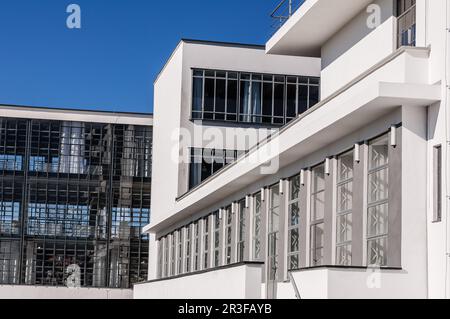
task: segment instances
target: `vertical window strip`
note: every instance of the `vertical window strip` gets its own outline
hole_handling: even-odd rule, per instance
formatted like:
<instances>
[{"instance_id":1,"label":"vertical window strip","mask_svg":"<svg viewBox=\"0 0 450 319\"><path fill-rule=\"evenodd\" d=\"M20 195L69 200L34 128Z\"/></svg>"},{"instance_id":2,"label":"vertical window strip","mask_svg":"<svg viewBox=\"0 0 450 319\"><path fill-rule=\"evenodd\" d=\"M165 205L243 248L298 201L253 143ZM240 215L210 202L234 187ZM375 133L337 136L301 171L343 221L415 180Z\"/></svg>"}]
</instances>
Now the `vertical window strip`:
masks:
<instances>
[{"instance_id":1,"label":"vertical window strip","mask_svg":"<svg viewBox=\"0 0 450 319\"><path fill-rule=\"evenodd\" d=\"M204 218L203 223L203 269L208 269L210 265L209 263L209 259L210 255L209 256L210 248L210 235L209 237L210 232L209 227L210 229L209 216L208 216Z\"/></svg>"},{"instance_id":2,"label":"vertical window strip","mask_svg":"<svg viewBox=\"0 0 450 319\"><path fill-rule=\"evenodd\" d=\"M253 201L253 229L252 233L253 247L252 252L253 250L253 260L260 260L262 257L261 245L262 241L262 202L261 193L259 193L254 196Z\"/></svg>"},{"instance_id":3,"label":"vertical window strip","mask_svg":"<svg viewBox=\"0 0 450 319\"><path fill-rule=\"evenodd\" d=\"M288 220L288 255L287 253L288 270L294 270L300 268L300 241L299 243L300 235L300 175L292 177L289 182Z\"/></svg>"},{"instance_id":4,"label":"vertical window strip","mask_svg":"<svg viewBox=\"0 0 450 319\"><path fill-rule=\"evenodd\" d=\"M442 172L442 146L438 145L433 148L433 190L434 199L433 200L433 222L442 222L442 177L443 179Z\"/></svg>"},{"instance_id":5,"label":"vertical window strip","mask_svg":"<svg viewBox=\"0 0 450 319\"><path fill-rule=\"evenodd\" d=\"M310 262L311 266L319 266L323 264L324 242L324 212L325 190L325 180L324 163L312 169L311 179L311 214L310 237L311 235L310 244Z\"/></svg>"},{"instance_id":6,"label":"vertical window strip","mask_svg":"<svg viewBox=\"0 0 450 319\"><path fill-rule=\"evenodd\" d=\"M389 196L388 188L389 184L389 167L388 169L389 159L388 155L389 149L389 136L387 134L379 138L369 142L368 181L368 200L367 223L367 265L386 266L388 262L387 257L388 238Z\"/></svg>"},{"instance_id":7,"label":"vertical window strip","mask_svg":"<svg viewBox=\"0 0 450 319\"><path fill-rule=\"evenodd\" d=\"M192 235L191 226L193 225L189 225L185 228L186 234L186 241L185 248L186 246L185 259L185 270L187 273L191 272L191 261L192 245L191 247L192 239Z\"/></svg>"},{"instance_id":8,"label":"vertical window strip","mask_svg":"<svg viewBox=\"0 0 450 319\"><path fill-rule=\"evenodd\" d=\"M280 251L280 236L279 232L280 214L280 191L279 184L270 188L269 216L268 235L269 266L269 280L273 281L278 279L278 258Z\"/></svg>"},{"instance_id":9,"label":"vertical window strip","mask_svg":"<svg viewBox=\"0 0 450 319\"><path fill-rule=\"evenodd\" d=\"M246 206L246 200L244 199L238 203L238 231L237 252L237 262L244 262L245 241L246 233L245 234L246 220L247 209Z\"/></svg>"},{"instance_id":10,"label":"vertical window strip","mask_svg":"<svg viewBox=\"0 0 450 319\"><path fill-rule=\"evenodd\" d=\"M337 188L336 192L337 196L336 215L336 264L348 266L352 264L352 223L353 201L354 152L350 151L338 157L337 161L338 165L337 174Z\"/></svg>"},{"instance_id":11,"label":"vertical window strip","mask_svg":"<svg viewBox=\"0 0 450 319\"><path fill-rule=\"evenodd\" d=\"M232 237L233 221L233 217L232 208L233 207L229 206L225 209L225 240L225 264L228 265L232 263Z\"/></svg>"},{"instance_id":12,"label":"vertical window strip","mask_svg":"<svg viewBox=\"0 0 450 319\"><path fill-rule=\"evenodd\" d=\"M213 214L214 226L214 267L218 267L221 265L220 258L220 249L221 233L220 229L221 229L220 215L218 211Z\"/></svg>"}]
</instances>

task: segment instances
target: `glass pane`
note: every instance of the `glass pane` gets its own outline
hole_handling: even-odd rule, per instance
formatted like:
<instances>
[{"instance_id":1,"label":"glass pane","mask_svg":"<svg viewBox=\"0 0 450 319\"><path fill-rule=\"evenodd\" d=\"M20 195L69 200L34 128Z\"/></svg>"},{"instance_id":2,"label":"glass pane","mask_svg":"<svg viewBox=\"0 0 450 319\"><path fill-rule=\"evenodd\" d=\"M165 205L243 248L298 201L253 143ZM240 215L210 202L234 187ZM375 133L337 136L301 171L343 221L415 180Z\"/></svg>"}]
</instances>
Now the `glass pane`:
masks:
<instances>
[{"instance_id":1,"label":"glass pane","mask_svg":"<svg viewBox=\"0 0 450 319\"><path fill-rule=\"evenodd\" d=\"M192 107L193 111L202 111L202 104L203 84L203 79L201 78L194 78L193 83L193 105Z\"/></svg>"},{"instance_id":2,"label":"glass pane","mask_svg":"<svg viewBox=\"0 0 450 319\"><path fill-rule=\"evenodd\" d=\"M337 206L338 212L339 213L340 213L352 210L353 198L353 182L349 182L342 185L338 186L337 190L338 208Z\"/></svg>"},{"instance_id":3,"label":"glass pane","mask_svg":"<svg viewBox=\"0 0 450 319\"><path fill-rule=\"evenodd\" d=\"M285 85L283 84L275 84L274 95L274 116L279 117L283 117L284 115L284 91Z\"/></svg>"},{"instance_id":4,"label":"glass pane","mask_svg":"<svg viewBox=\"0 0 450 319\"><path fill-rule=\"evenodd\" d=\"M290 205L290 221L289 219L290 226L294 226L299 224L299 216L300 214L299 203L294 203Z\"/></svg>"},{"instance_id":5,"label":"glass pane","mask_svg":"<svg viewBox=\"0 0 450 319\"><path fill-rule=\"evenodd\" d=\"M298 199L300 191L300 178L298 175L290 180L290 200L293 200Z\"/></svg>"},{"instance_id":6,"label":"glass pane","mask_svg":"<svg viewBox=\"0 0 450 319\"><path fill-rule=\"evenodd\" d=\"M252 95L251 110L251 114L254 115L261 115L262 110L261 91L262 87L260 82L252 82ZM252 122L254 123L259 122L260 118L259 116L257 117L252 117Z\"/></svg>"},{"instance_id":7,"label":"glass pane","mask_svg":"<svg viewBox=\"0 0 450 319\"><path fill-rule=\"evenodd\" d=\"M299 256L298 254L294 254L289 257L289 268L290 270L294 270L299 269Z\"/></svg>"},{"instance_id":8,"label":"glass pane","mask_svg":"<svg viewBox=\"0 0 450 319\"><path fill-rule=\"evenodd\" d=\"M227 113L230 114L236 115L237 111L237 81L231 80L228 81L227 98ZM235 116L232 118L227 118L227 120L236 120Z\"/></svg>"},{"instance_id":9,"label":"glass pane","mask_svg":"<svg viewBox=\"0 0 450 319\"><path fill-rule=\"evenodd\" d=\"M325 210L324 204L325 202L325 192L323 191L312 196L312 204L311 202L312 208L312 221L320 220L324 218Z\"/></svg>"},{"instance_id":10,"label":"glass pane","mask_svg":"<svg viewBox=\"0 0 450 319\"><path fill-rule=\"evenodd\" d=\"M317 86L310 86L309 89L309 108L313 107L315 105L319 102L319 87Z\"/></svg>"},{"instance_id":11,"label":"glass pane","mask_svg":"<svg viewBox=\"0 0 450 319\"><path fill-rule=\"evenodd\" d=\"M353 178L354 159L353 152L349 152L349 153L343 155L339 157L338 162L338 181L344 181Z\"/></svg>"},{"instance_id":12,"label":"glass pane","mask_svg":"<svg viewBox=\"0 0 450 319\"><path fill-rule=\"evenodd\" d=\"M270 117L272 116L273 94L273 84L271 83L264 83L263 86L263 115L266 116Z\"/></svg>"},{"instance_id":13,"label":"glass pane","mask_svg":"<svg viewBox=\"0 0 450 319\"><path fill-rule=\"evenodd\" d=\"M215 97L214 90L215 83L214 79L205 79L205 93L204 100L205 98L204 104L204 108L205 112L213 112L214 110L214 95Z\"/></svg>"},{"instance_id":14,"label":"glass pane","mask_svg":"<svg viewBox=\"0 0 450 319\"><path fill-rule=\"evenodd\" d=\"M352 262L352 258L351 245L343 245L345 246L341 246L337 247L336 256L338 265L346 266L350 266Z\"/></svg>"},{"instance_id":15,"label":"glass pane","mask_svg":"<svg viewBox=\"0 0 450 319\"><path fill-rule=\"evenodd\" d=\"M286 117L294 118L297 114L296 105L296 97L297 93L296 89L296 85L288 85L287 88L287 106Z\"/></svg>"},{"instance_id":16,"label":"glass pane","mask_svg":"<svg viewBox=\"0 0 450 319\"><path fill-rule=\"evenodd\" d=\"M289 231L289 241L290 243L289 248L290 248L289 252L298 252L299 250L299 232L298 228L296 228Z\"/></svg>"},{"instance_id":17,"label":"glass pane","mask_svg":"<svg viewBox=\"0 0 450 319\"><path fill-rule=\"evenodd\" d=\"M313 169L313 189L312 187L313 192L317 192L325 189L325 178L324 165L321 165Z\"/></svg>"},{"instance_id":18,"label":"glass pane","mask_svg":"<svg viewBox=\"0 0 450 319\"><path fill-rule=\"evenodd\" d=\"M387 238L377 238L379 239L369 240L368 243L368 264L370 265L385 266L387 265Z\"/></svg>"},{"instance_id":19,"label":"glass pane","mask_svg":"<svg viewBox=\"0 0 450 319\"><path fill-rule=\"evenodd\" d=\"M339 244L352 241L352 214L348 214L346 215L338 216L337 219L337 244Z\"/></svg>"},{"instance_id":20,"label":"glass pane","mask_svg":"<svg viewBox=\"0 0 450 319\"><path fill-rule=\"evenodd\" d=\"M370 143L369 152L369 159L370 169L373 169L388 164L388 136L386 135Z\"/></svg>"},{"instance_id":21,"label":"glass pane","mask_svg":"<svg viewBox=\"0 0 450 319\"><path fill-rule=\"evenodd\" d=\"M298 88L298 114L301 114L308 110L308 86L304 85L299 85Z\"/></svg>"},{"instance_id":22,"label":"glass pane","mask_svg":"<svg viewBox=\"0 0 450 319\"><path fill-rule=\"evenodd\" d=\"M240 121L245 122L251 122L251 99L250 82L248 81L241 81L240 88Z\"/></svg>"},{"instance_id":23,"label":"glass pane","mask_svg":"<svg viewBox=\"0 0 450 319\"><path fill-rule=\"evenodd\" d=\"M386 168L375 172L369 175L369 203L373 203L379 201L388 199L388 169Z\"/></svg>"},{"instance_id":24,"label":"glass pane","mask_svg":"<svg viewBox=\"0 0 450 319\"><path fill-rule=\"evenodd\" d=\"M216 112L223 113L225 112L225 91L226 81L221 79L217 79L219 80L216 80Z\"/></svg>"},{"instance_id":25,"label":"glass pane","mask_svg":"<svg viewBox=\"0 0 450 319\"><path fill-rule=\"evenodd\" d=\"M379 205L374 207L370 207L368 211L368 236L370 237L375 236L384 235L388 233L388 204Z\"/></svg>"}]
</instances>

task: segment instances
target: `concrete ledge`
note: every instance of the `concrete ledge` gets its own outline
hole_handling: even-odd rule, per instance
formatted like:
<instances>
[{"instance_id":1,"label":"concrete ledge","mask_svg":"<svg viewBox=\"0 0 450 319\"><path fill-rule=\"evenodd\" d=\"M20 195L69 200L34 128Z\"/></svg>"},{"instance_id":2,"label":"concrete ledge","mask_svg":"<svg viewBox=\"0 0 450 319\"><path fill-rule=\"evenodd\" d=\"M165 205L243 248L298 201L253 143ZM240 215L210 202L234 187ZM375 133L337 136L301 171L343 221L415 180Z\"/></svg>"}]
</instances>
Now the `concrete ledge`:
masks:
<instances>
[{"instance_id":1,"label":"concrete ledge","mask_svg":"<svg viewBox=\"0 0 450 319\"><path fill-rule=\"evenodd\" d=\"M262 263L239 263L218 268L167 278L155 280L134 285L133 293L135 299L261 299Z\"/></svg>"}]
</instances>

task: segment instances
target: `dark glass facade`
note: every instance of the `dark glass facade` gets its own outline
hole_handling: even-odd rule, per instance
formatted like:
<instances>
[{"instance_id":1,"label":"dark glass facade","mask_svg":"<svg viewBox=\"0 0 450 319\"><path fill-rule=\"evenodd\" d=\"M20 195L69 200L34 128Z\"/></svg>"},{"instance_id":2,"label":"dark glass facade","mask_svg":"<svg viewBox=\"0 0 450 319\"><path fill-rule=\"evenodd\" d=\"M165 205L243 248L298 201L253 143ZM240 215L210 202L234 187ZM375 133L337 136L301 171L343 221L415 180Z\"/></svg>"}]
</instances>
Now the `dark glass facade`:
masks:
<instances>
[{"instance_id":1,"label":"dark glass facade","mask_svg":"<svg viewBox=\"0 0 450 319\"><path fill-rule=\"evenodd\" d=\"M148 236L141 234L141 228L149 223L150 215L152 128L145 126L5 118L0 117L0 284L65 286L75 268L79 274L79 286L89 287L129 288L132 283L146 280L148 269Z\"/></svg>"}]
</instances>

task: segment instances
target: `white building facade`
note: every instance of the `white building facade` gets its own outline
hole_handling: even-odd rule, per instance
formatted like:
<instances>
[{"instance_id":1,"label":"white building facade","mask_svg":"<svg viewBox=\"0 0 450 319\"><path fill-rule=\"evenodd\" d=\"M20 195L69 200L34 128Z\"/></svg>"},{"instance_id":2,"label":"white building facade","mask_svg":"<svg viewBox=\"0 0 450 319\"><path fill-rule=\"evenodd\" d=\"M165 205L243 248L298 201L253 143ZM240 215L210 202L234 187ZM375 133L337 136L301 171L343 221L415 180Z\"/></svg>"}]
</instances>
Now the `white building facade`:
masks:
<instances>
[{"instance_id":1,"label":"white building facade","mask_svg":"<svg viewBox=\"0 0 450 319\"><path fill-rule=\"evenodd\" d=\"M448 219L447 186L450 181L448 166L448 101L450 0L399 0L355 1L305 0L263 47L182 40L155 83L154 143L152 181L152 221L143 231L150 233L149 282L134 285L134 298L445 298L449 296Z\"/></svg>"}]
</instances>

